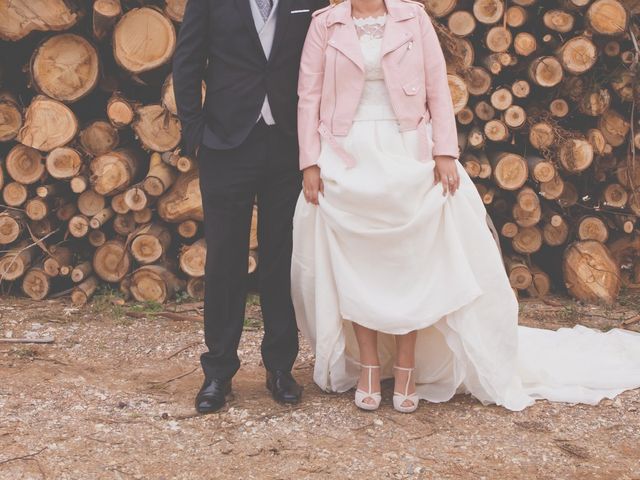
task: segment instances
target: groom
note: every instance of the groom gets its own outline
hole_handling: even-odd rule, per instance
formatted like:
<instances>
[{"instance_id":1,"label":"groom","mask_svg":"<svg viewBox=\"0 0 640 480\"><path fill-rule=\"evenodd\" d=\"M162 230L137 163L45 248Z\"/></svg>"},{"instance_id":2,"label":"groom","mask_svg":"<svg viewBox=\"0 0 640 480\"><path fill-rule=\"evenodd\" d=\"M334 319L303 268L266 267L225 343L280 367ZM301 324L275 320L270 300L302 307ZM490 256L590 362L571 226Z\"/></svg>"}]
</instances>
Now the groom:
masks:
<instances>
[{"instance_id":1,"label":"groom","mask_svg":"<svg viewBox=\"0 0 640 480\"><path fill-rule=\"evenodd\" d=\"M188 0L173 62L174 88L187 154L197 154L204 213L204 231L207 248L205 275L205 342L209 350L200 357L205 379L196 399L196 410L201 413L215 412L225 405L225 397L231 390L231 379L240 367L237 350L243 327L247 289L248 245L253 202L257 196L260 215L258 238L260 247L259 285L264 322L264 335L261 351L267 374L267 386L276 400L285 403L298 403L303 392L290 373L298 351L298 335L290 294L290 273L292 242L292 217L301 187L296 130L297 84L301 52L313 11L325 6L329 0ZM203 107L200 84L204 79L208 86Z\"/></svg>"}]
</instances>

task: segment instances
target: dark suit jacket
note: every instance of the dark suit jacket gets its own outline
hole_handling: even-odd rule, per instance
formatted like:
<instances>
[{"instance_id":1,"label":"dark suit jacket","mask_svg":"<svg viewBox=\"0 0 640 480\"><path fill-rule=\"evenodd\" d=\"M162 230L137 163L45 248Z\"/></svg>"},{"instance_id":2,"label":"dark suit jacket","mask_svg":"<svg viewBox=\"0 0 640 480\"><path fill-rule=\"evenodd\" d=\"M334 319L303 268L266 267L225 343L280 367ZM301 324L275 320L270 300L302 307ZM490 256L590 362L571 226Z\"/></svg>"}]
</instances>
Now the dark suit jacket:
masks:
<instances>
[{"instance_id":1,"label":"dark suit jacket","mask_svg":"<svg viewBox=\"0 0 640 480\"><path fill-rule=\"evenodd\" d=\"M188 0L173 61L173 75L175 95L182 129L184 143L188 154L192 154L201 143L212 149L229 149L237 147L246 139L259 116L266 94L277 126L289 135L296 136L297 84L301 52L310 22L312 12L327 5L329 0L279 0L277 15L277 26L270 58L265 57L255 26L249 2L255 0ZM201 83L204 78L207 85L205 102L202 108ZM302 13L291 13L299 10L310 10Z\"/></svg>"}]
</instances>

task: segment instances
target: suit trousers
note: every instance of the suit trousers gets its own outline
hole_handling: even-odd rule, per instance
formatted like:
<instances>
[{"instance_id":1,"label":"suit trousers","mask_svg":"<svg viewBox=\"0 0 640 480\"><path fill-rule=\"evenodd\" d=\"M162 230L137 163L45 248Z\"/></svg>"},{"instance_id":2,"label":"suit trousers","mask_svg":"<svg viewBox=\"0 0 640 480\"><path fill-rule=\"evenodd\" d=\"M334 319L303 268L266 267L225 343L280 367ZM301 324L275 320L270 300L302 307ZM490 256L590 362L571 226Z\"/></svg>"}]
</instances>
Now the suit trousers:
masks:
<instances>
[{"instance_id":1,"label":"suit trousers","mask_svg":"<svg viewBox=\"0 0 640 480\"><path fill-rule=\"evenodd\" d=\"M277 126L267 126L261 119L241 146L227 150L213 150L203 145L198 152L198 160L204 215L204 230L207 249L205 273L204 327L207 352L201 355L201 364L206 378L230 379L241 366L237 351L243 328L248 284L248 261L250 228L254 201L257 197L259 212L258 232L259 252L258 280L264 324L264 334L261 350L264 365L267 370L291 370L298 352L298 332L291 299L290 276L292 245L292 221L297 199L301 190L301 174L299 170L297 138L284 134Z\"/></svg>"}]
</instances>

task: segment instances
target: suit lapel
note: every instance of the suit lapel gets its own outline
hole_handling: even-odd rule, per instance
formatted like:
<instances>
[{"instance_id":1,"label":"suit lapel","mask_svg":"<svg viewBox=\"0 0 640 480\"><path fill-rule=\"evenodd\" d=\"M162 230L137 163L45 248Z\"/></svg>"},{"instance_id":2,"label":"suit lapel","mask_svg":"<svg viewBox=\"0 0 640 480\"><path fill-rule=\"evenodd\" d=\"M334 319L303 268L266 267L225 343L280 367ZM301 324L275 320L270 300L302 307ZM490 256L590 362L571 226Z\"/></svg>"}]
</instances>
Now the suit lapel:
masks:
<instances>
[{"instance_id":1,"label":"suit lapel","mask_svg":"<svg viewBox=\"0 0 640 480\"><path fill-rule=\"evenodd\" d=\"M257 32L253 16L251 9L251 6L249 2L254 0L235 0L237 6L240 12L240 14L254 42L259 54L262 58L266 60L260 39Z\"/></svg>"},{"instance_id":2,"label":"suit lapel","mask_svg":"<svg viewBox=\"0 0 640 480\"><path fill-rule=\"evenodd\" d=\"M276 29L272 48L270 58L274 57L285 35L288 22L291 16L290 12L293 0L279 0L276 14L277 16Z\"/></svg>"}]
</instances>

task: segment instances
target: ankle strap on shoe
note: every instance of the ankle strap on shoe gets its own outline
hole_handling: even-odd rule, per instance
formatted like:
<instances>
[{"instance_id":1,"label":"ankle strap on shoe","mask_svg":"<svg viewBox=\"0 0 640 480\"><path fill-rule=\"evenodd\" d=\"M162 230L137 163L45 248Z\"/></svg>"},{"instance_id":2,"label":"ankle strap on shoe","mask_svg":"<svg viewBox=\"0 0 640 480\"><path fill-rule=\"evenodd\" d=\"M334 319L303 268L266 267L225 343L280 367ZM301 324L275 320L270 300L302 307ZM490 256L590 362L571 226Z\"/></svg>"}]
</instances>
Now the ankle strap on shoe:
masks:
<instances>
[{"instance_id":1,"label":"ankle strap on shoe","mask_svg":"<svg viewBox=\"0 0 640 480\"><path fill-rule=\"evenodd\" d=\"M412 376L413 372L415 368L416 367L410 368L401 367L397 366L392 367L397 370L402 371L409 372L405 386L404 395L405 397L408 396L408 391Z\"/></svg>"},{"instance_id":2,"label":"ankle strap on shoe","mask_svg":"<svg viewBox=\"0 0 640 480\"><path fill-rule=\"evenodd\" d=\"M368 389L369 395L371 394L372 386L372 371L375 369L380 369L380 365L364 365L360 364L360 367L368 370Z\"/></svg>"},{"instance_id":3,"label":"ankle strap on shoe","mask_svg":"<svg viewBox=\"0 0 640 480\"><path fill-rule=\"evenodd\" d=\"M409 368L402 367L396 366L395 366L392 368L402 371L406 371L411 372L415 370L415 367Z\"/></svg>"}]
</instances>

